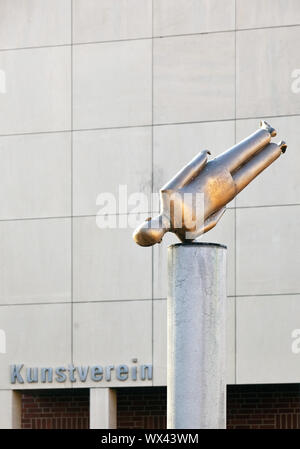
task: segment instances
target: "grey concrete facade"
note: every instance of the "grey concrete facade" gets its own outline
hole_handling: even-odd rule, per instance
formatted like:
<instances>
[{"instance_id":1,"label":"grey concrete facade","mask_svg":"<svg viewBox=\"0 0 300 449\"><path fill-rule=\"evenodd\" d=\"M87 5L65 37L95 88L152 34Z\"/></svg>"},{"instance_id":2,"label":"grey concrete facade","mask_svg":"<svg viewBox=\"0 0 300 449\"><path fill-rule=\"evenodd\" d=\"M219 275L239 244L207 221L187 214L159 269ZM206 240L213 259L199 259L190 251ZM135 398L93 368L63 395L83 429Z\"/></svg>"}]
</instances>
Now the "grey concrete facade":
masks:
<instances>
[{"instance_id":1,"label":"grey concrete facade","mask_svg":"<svg viewBox=\"0 0 300 449\"><path fill-rule=\"evenodd\" d=\"M80 382L10 384L9 368L10 364L22 364L26 367L44 367L134 364L153 364L153 379L120 381L114 376L110 381L92 382L88 378L84 385L95 388L137 385L166 385L166 246L175 241L172 237L153 249L139 248L131 239L132 229L100 229L96 226L97 196L101 191L117 193L119 184L127 184L129 192L143 191L147 195L156 190L181 166L202 149L207 148L215 155L256 129L260 118L269 120L290 145L286 155L250 186L231 204L219 225L205 236L205 240L228 245L227 358L227 383L283 383L300 381L300 353L293 351L294 331L300 328L299 224L300 220L299 147L300 133L300 54L297 50L300 37L300 3L296 0L102 0L25 0L0 0L0 157L0 303L0 327L6 334L6 352L0 354L0 389L3 393L11 389L82 387ZM158 207L154 204L146 212L150 214Z\"/></svg>"}]
</instances>

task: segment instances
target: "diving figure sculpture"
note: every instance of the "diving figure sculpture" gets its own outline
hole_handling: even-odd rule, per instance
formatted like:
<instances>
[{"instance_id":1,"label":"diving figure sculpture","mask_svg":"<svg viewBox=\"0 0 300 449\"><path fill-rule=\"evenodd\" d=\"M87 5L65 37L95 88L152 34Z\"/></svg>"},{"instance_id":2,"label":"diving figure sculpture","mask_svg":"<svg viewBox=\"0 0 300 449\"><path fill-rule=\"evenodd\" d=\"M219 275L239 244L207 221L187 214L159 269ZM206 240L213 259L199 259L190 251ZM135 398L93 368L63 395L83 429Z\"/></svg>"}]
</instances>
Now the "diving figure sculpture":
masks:
<instances>
[{"instance_id":1,"label":"diving figure sculpture","mask_svg":"<svg viewBox=\"0 0 300 449\"><path fill-rule=\"evenodd\" d=\"M267 122L262 121L258 130L242 141L213 159L208 160L210 152L206 150L201 152L175 175L169 182L160 189L161 213L156 217L147 219L135 230L133 237L137 244L144 246L150 246L160 242L166 232L174 232L183 243L191 242L197 237L213 228L217 223L225 211L226 205L258 175L278 158L286 150L287 146L282 140L279 144L271 143L271 138L276 136L276 131Z\"/></svg>"}]
</instances>

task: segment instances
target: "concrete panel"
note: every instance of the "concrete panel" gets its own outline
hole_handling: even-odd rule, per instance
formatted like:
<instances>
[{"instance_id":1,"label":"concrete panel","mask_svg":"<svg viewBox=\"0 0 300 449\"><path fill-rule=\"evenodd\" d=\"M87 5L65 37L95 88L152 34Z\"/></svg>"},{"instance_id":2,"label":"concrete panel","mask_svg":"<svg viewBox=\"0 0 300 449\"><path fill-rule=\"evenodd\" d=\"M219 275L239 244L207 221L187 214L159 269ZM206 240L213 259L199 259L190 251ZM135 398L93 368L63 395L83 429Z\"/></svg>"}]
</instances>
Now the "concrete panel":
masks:
<instances>
[{"instance_id":1,"label":"concrete panel","mask_svg":"<svg viewBox=\"0 0 300 449\"><path fill-rule=\"evenodd\" d=\"M262 383L299 383L300 378L299 345L293 331L297 330L297 338L300 334L299 329L300 296L295 294L290 296L268 296L252 298L251 297L237 298L237 383L241 384Z\"/></svg>"},{"instance_id":2,"label":"concrete panel","mask_svg":"<svg viewBox=\"0 0 300 449\"><path fill-rule=\"evenodd\" d=\"M145 37L152 37L152 4L151 0L100 0L73 0L73 38L76 43L129 39Z\"/></svg>"},{"instance_id":3,"label":"concrete panel","mask_svg":"<svg viewBox=\"0 0 300 449\"><path fill-rule=\"evenodd\" d=\"M297 150L300 139L300 117L278 117L266 119L277 129L278 133L277 141L284 139L288 145L288 149L286 154L268 168L239 194L236 200L237 206L262 206L277 205L300 204L300 188L299 177L300 155ZM250 134L258 126L258 119L253 119L249 120L241 120L236 122L237 140L239 140Z\"/></svg>"},{"instance_id":4,"label":"concrete panel","mask_svg":"<svg viewBox=\"0 0 300 449\"><path fill-rule=\"evenodd\" d=\"M0 303L5 304L10 304L52 302L69 301L71 292L71 247L71 227L70 218L69 219L27 220L5 221L0 222L0 267Z\"/></svg>"},{"instance_id":5,"label":"concrete panel","mask_svg":"<svg viewBox=\"0 0 300 449\"><path fill-rule=\"evenodd\" d=\"M60 366L68 366L71 361L71 306L67 304L45 304L39 305L0 306L0 327L6 330L7 338L7 350L6 354L1 354L0 361L0 388L26 389L39 388L59 388L70 387L70 383L67 381L63 383L56 382L54 374L52 383L43 383L39 372L38 382L28 383L26 380L26 368L33 368L50 367L54 369ZM24 380L24 384L17 382L11 385L10 378L10 366L16 364L24 364L20 374Z\"/></svg>"},{"instance_id":6,"label":"concrete panel","mask_svg":"<svg viewBox=\"0 0 300 449\"><path fill-rule=\"evenodd\" d=\"M157 191L181 169L185 165L202 150L206 149L210 150L212 158L234 145L234 121L225 122L202 123L174 125L158 126L154 127L154 147L153 151L154 167L154 191Z\"/></svg>"},{"instance_id":7,"label":"concrete panel","mask_svg":"<svg viewBox=\"0 0 300 449\"><path fill-rule=\"evenodd\" d=\"M5 390L0 390L0 429L21 429L21 393L13 391Z\"/></svg>"},{"instance_id":8,"label":"concrete panel","mask_svg":"<svg viewBox=\"0 0 300 449\"><path fill-rule=\"evenodd\" d=\"M167 300L165 299L153 301L153 363L154 367L153 376L153 386L162 386L167 385Z\"/></svg>"},{"instance_id":9,"label":"concrete panel","mask_svg":"<svg viewBox=\"0 0 300 449\"><path fill-rule=\"evenodd\" d=\"M140 365L147 364L152 364L152 300L147 301L133 301L88 303L74 304L74 328L73 332L74 364L87 365L114 366L114 370L111 371L111 380L106 380L104 371L103 379L96 382L91 380L89 374L84 386L103 387L112 387L141 386L152 385L152 380L141 380L140 376L141 372ZM116 378L116 366L123 364L129 367L128 379L123 381ZM137 380L132 379L131 366L137 366ZM136 364L131 359L137 359ZM79 387L78 381L74 386Z\"/></svg>"},{"instance_id":10,"label":"concrete panel","mask_svg":"<svg viewBox=\"0 0 300 449\"><path fill-rule=\"evenodd\" d=\"M238 29L253 28L258 28L272 26L280 26L300 24L300 9L298 0L251 0L250 2L243 0L237 0L236 5L236 13L237 27Z\"/></svg>"},{"instance_id":11,"label":"concrete panel","mask_svg":"<svg viewBox=\"0 0 300 449\"><path fill-rule=\"evenodd\" d=\"M234 118L234 33L214 34L155 39L154 44L154 124L213 120Z\"/></svg>"},{"instance_id":12,"label":"concrete panel","mask_svg":"<svg viewBox=\"0 0 300 449\"><path fill-rule=\"evenodd\" d=\"M227 257L227 294L231 296L235 295L235 224L235 209L228 209L217 226L199 239L201 241L225 244L228 248ZM165 298L167 295L167 248L170 244L179 242L177 238L174 234L169 233L164 238L162 244L156 245L154 248L154 298Z\"/></svg>"},{"instance_id":13,"label":"concrete panel","mask_svg":"<svg viewBox=\"0 0 300 449\"><path fill-rule=\"evenodd\" d=\"M117 390L109 388L90 388L90 429L116 429L117 423Z\"/></svg>"},{"instance_id":14,"label":"concrete panel","mask_svg":"<svg viewBox=\"0 0 300 449\"><path fill-rule=\"evenodd\" d=\"M184 34L201 33L226 30L231 30L235 28L235 0L153 0L154 10L154 35L158 36Z\"/></svg>"},{"instance_id":15,"label":"concrete panel","mask_svg":"<svg viewBox=\"0 0 300 449\"><path fill-rule=\"evenodd\" d=\"M237 245L237 258L236 262L237 272L237 295L287 294L300 292L299 264L300 254L299 228L300 224L300 206L284 206L282 207L255 208L237 209L237 227L236 231Z\"/></svg>"},{"instance_id":16,"label":"concrete panel","mask_svg":"<svg viewBox=\"0 0 300 449\"><path fill-rule=\"evenodd\" d=\"M126 186L128 198L132 194L140 192L147 195L145 207L141 212L149 212L150 205L151 181L152 176L151 169L151 144L152 140L150 127L133 128L80 132L74 134L73 152L74 210L74 215L104 213L103 205L96 204L97 195L108 192L114 196L117 205L125 188L120 186ZM129 213L132 207L125 202L120 212L126 212L126 205ZM111 213L119 213L119 210L112 210Z\"/></svg>"},{"instance_id":17,"label":"concrete panel","mask_svg":"<svg viewBox=\"0 0 300 449\"><path fill-rule=\"evenodd\" d=\"M243 118L280 115L299 114L300 110L299 70L300 64L300 52L295 52L300 38L300 27L294 27L267 29L237 32L237 117ZM253 55L256 63L249 63L249 55Z\"/></svg>"},{"instance_id":18,"label":"concrete panel","mask_svg":"<svg viewBox=\"0 0 300 449\"><path fill-rule=\"evenodd\" d=\"M50 217L54 217L70 215L71 211L71 137L69 133L52 133L50 134L36 134L4 137L0 137L0 152L1 156L0 175L1 182L0 199L1 206L0 219Z\"/></svg>"},{"instance_id":19,"label":"concrete panel","mask_svg":"<svg viewBox=\"0 0 300 449\"><path fill-rule=\"evenodd\" d=\"M81 45L74 47L74 126L78 129L143 125L151 123L151 64L152 46L150 40L139 40L134 41Z\"/></svg>"},{"instance_id":20,"label":"concrete panel","mask_svg":"<svg viewBox=\"0 0 300 449\"><path fill-rule=\"evenodd\" d=\"M0 39L0 49L27 47L53 45L67 44L71 42L71 4L70 0L34 0L1 0L1 16Z\"/></svg>"},{"instance_id":21,"label":"concrete panel","mask_svg":"<svg viewBox=\"0 0 300 449\"><path fill-rule=\"evenodd\" d=\"M96 223L96 217L86 217L74 219L74 251L74 300L79 301L89 301L135 299L150 299L152 288L152 271L151 267L152 255L151 248L141 248L133 241L132 236L133 229L128 228L100 229ZM127 216L111 216L106 218L113 224L122 224L118 219L127 220Z\"/></svg>"},{"instance_id":22,"label":"concrete panel","mask_svg":"<svg viewBox=\"0 0 300 449\"><path fill-rule=\"evenodd\" d=\"M226 378L227 384L236 384L236 324L235 317L236 309L236 298L227 298L227 305L226 328Z\"/></svg>"},{"instance_id":23,"label":"concrete panel","mask_svg":"<svg viewBox=\"0 0 300 449\"><path fill-rule=\"evenodd\" d=\"M6 134L44 131L55 131L70 129L70 47L53 47L35 49L4 51L0 53L0 69L5 75L5 92L1 93L0 112L0 134Z\"/></svg>"},{"instance_id":24,"label":"concrete panel","mask_svg":"<svg viewBox=\"0 0 300 449\"><path fill-rule=\"evenodd\" d=\"M165 386L167 382L167 302L165 298L161 300L155 300L153 303L153 364L154 368L153 373L153 386ZM235 384L235 298L227 298L227 326L226 330L227 334L226 339L226 376L228 384Z\"/></svg>"}]
</instances>

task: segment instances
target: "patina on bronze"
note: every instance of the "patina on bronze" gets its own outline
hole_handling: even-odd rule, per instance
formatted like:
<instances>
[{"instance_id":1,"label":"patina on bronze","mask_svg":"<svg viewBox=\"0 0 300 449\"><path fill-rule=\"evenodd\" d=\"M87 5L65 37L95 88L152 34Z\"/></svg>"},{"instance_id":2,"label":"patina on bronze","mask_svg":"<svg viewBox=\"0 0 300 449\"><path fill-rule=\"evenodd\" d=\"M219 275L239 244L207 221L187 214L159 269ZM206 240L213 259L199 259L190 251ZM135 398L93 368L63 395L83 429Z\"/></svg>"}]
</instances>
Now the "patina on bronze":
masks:
<instances>
[{"instance_id":1,"label":"patina on bronze","mask_svg":"<svg viewBox=\"0 0 300 449\"><path fill-rule=\"evenodd\" d=\"M271 138L276 136L276 131L266 121L261 121L259 129L251 135L214 159L208 160L209 150L202 151L166 184L160 191L161 212L157 217L149 218L136 229L133 235L134 240L141 246L150 246L160 242L166 232L174 232L183 243L190 242L215 226L225 211L226 205L258 175L281 155L287 148L285 142L271 143ZM201 198L202 203L201 214L197 209L197 201Z\"/></svg>"}]
</instances>

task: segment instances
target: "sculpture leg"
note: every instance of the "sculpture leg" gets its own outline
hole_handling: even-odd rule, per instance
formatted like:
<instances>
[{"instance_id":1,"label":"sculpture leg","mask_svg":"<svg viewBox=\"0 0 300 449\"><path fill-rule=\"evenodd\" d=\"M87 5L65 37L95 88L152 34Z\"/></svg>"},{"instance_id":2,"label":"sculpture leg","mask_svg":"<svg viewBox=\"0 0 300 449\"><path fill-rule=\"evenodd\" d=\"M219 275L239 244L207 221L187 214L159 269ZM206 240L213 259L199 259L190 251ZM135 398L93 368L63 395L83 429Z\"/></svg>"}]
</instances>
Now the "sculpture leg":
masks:
<instances>
[{"instance_id":1,"label":"sculpture leg","mask_svg":"<svg viewBox=\"0 0 300 449\"><path fill-rule=\"evenodd\" d=\"M275 130L269 125L265 122L261 122L261 127L257 131L222 154L217 158L220 163L225 166L232 173L233 173L248 160L252 158L258 151L262 150L265 146L269 144L273 135L276 134Z\"/></svg>"},{"instance_id":2,"label":"sculpture leg","mask_svg":"<svg viewBox=\"0 0 300 449\"><path fill-rule=\"evenodd\" d=\"M285 152L286 148L286 144L282 142L278 145L272 142L268 145L237 171L232 175L237 189L237 194L242 190L259 174L266 168L270 165L279 157L282 152Z\"/></svg>"}]
</instances>

